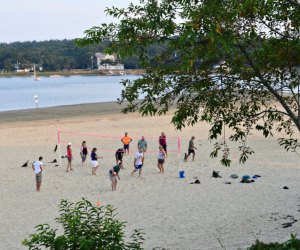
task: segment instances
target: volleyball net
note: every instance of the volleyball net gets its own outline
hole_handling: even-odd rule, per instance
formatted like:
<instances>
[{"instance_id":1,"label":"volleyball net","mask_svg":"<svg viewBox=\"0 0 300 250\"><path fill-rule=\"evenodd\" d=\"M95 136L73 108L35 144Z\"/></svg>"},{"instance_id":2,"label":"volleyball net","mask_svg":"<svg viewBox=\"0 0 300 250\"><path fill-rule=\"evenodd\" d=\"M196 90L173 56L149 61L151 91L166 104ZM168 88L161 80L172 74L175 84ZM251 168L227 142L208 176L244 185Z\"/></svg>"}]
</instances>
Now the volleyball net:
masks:
<instances>
[{"instance_id":1,"label":"volleyball net","mask_svg":"<svg viewBox=\"0 0 300 250\"><path fill-rule=\"evenodd\" d=\"M97 148L98 155L111 155L113 160L116 151L120 148L123 148L123 144L121 140L124 136L124 134L119 136L80 132L76 131L70 131L59 129L57 133L57 140L59 157L61 166L61 160L62 156L66 155L66 148L69 142L71 143L74 156L79 155L83 141L86 141L87 146L89 154L93 148ZM143 135L147 143L147 152L146 150L147 157L157 157L158 152L159 140L159 136L153 137L144 134L140 135L129 135L132 139L129 150L131 154L136 153L138 146L138 142ZM180 136L167 136L167 151L168 157L177 157L180 162L180 153L181 147Z\"/></svg>"}]
</instances>

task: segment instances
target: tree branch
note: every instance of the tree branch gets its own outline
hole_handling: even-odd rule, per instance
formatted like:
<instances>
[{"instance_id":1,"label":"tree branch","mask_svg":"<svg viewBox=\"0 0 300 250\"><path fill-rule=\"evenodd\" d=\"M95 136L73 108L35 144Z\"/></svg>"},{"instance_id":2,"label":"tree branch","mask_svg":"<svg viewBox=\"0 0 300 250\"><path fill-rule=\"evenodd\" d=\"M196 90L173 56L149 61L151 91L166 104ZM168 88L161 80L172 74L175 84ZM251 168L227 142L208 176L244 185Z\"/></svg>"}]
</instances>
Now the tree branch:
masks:
<instances>
[{"instance_id":1,"label":"tree branch","mask_svg":"<svg viewBox=\"0 0 300 250\"><path fill-rule=\"evenodd\" d=\"M286 0L289 2L299 8L300 8L300 2L298 1L290 0Z\"/></svg>"},{"instance_id":2,"label":"tree branch","mask_svg":"<svg viewBox=\"0 0 300 250\"><path fill-rule=\"evenodd\" d=\"M290 115L286 112L285 112L278 110L266 110L262 111L256 114L250 116L255 117L257 117L263 114L268 113L278 113L288 116Z\"/></svg>"},{"instance_id":3,"label":"tree branch","mask_svg":"<svg viewBox=\"0 0 300 250\"><path fill-rule=\"evenodd\" d=\"M284 38L289 39L294 38L290 36L288 36L279 32L275 29L269 25L262 19L258 17L259 20L267 27L276 34Z\"/></svg>"},{"instance_id":4,"label":"tree branch","mask_svg":"<svg viewBox=\"0 0 300 250\"><path fill-rule=\"evenodd\" d=\"M241 53L245 56L248 61L248 62L252 68L253 68L256 73L258 77L262 82L262 83L269 91L280 103L287 112L287 114L293 121L297 127L300 132L300 123L298 122L298 118L293 112L284 100L279 94L276 90L273 89L270 85L264 78L261 74L259 70L254 64L253 62L244 48L239 44L235 45L240 49Z\"/></svg>"}]
</instances>

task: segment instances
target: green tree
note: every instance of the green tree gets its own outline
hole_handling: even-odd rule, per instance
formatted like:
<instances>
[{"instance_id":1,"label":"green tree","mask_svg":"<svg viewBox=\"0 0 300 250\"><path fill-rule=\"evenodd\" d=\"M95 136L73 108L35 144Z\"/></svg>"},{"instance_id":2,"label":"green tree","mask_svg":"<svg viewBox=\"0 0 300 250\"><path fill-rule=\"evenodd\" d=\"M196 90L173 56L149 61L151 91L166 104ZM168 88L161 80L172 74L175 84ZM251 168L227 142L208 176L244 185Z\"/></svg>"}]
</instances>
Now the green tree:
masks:
<instances>
[{"instance_id":1,"label":"green tree","mask_svg":"<svg viewBox=\"0 0 300 250\"><path fill-rule=\"evenodd\" d=\"M258 240L252 245L248 248L246 249L251 250L289 250L300 249L300 240L296 238L296 235L291 234L291 239L283 243L271 242L273 243L265 243L261 242Z\"/></svg>"},{"instance_id":2,"label":"green tree","mask_svg":"<svg viewBox=\"0 0 300 250\"><path fill-rule=\"evenodd\" d=\"M111 206L101 207L95 207L87 199L83 199L75 204L62 199L59 207L60 215L55 221L62 225L64 233L61 235L57 235L57 229L52 229L48 224L44 224L36 226L37 233L31 235L21 243L29 249L39 249L43 248L54 250L66 250L70 249L83 250L97 250L95 249L112 250L142 249L143 238L143 234L141 230L135 230L131 237L131 242L125 242L124 238L125 223L120 221L115 218L115 211Z\"/></svg>"},{"instance_id":3,"label":"green tree","mask_svg":"<svg viewBox=\"0 0 300 250\"><path fill-rule=\"evenodd\" d=\"M44 71L69 70L70 69L86 69L91 67L91 56L95 56L95 53L102 52L107 46L106 42L91 46L83 47L79 47L75 45L74 40L68 40L55 40L36 42L37 41L25 42L16 42L8 44L6 43L0 43L0 69L4 69L4 62L8 60L13 64L19 63L20 68L30 68L34 64L43 66ZM132 57L128 57L124 62L125 68L140 68L140 61L138 57L134 56ZM154 46L150 46L149 51L149 57L151 58L158 54L162 48L159 44ZM8 71L13 70L13 67L7 67Z\"/></svg>"},{"instance_id":4,"label":"green tree","mask_svg":"<svg viewBox=\"0 0 300 250\"><path fill-rule=\"evenodd\" d=\"M226 165L230 165L230 152L226 143L227 138L240 143L238 147L241 153L239 161L244 163L253 151L246 141L253 130L261 131L265 137L273 136L274 131L284 131L286 136L280 139L279 143L289 149L295 150L300 145L296 138L300 130L299 73L300 59L300 4L298 0L247 0L243 1L229 0L151 0L147 1L141 0L139 5L130 4L127 8L106 8L106 14L119 19L118 23L103 24L85 31L85 37L76 41L80 45L98 44L105 41L109 44L106 51L124 58L137 54L143 67L147 69L147 73L142 79L122 82L125 87L119 102L128 101L128 106L123 109L124 113L138 111L144 115L164 114L172 107L177 107L172 120L177 130L204 120L211 124L209 139L214 140L223 136L222 140L216 143L210 156L216 156L222 151L221 162ZM148 55L149 46L158 44L166 48L151 59ZM147 97L138 101L140 91ZM229 137L224 135L226 129L230 130Z\"/></svg>"},{"instance_id":5,"label":"green tree","mask_svg":"<svg viewBox=\"0 0 300 250\"><path fill-rule=\"evenodd\" d=\"M8 59L4 61L3 68L8 71L12 71L14 68L14 66L11 60L9 59Z\"/></svg>"}]
</instances>

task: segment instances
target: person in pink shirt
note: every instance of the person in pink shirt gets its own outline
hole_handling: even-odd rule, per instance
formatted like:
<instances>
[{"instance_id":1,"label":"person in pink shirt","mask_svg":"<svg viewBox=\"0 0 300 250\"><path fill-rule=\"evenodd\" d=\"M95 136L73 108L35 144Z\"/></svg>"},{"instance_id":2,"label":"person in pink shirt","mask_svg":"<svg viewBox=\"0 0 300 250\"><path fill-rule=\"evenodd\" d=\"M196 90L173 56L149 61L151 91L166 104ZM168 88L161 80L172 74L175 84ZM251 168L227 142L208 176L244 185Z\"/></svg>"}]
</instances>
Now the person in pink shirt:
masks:
<instances>
[{"instance_id":1,"label":"person in pink shirt","mask_svg":"<svg viewBox=\"0 0 300 250\"><path fill-rule=\"evenodd\" d=\"M68 143L67 148L67 157L68 163L66 171L67 173L69 170L73 170L72 166L72 162L73 156L72 154L71 143Z\"/></svg>"}]
</instances>

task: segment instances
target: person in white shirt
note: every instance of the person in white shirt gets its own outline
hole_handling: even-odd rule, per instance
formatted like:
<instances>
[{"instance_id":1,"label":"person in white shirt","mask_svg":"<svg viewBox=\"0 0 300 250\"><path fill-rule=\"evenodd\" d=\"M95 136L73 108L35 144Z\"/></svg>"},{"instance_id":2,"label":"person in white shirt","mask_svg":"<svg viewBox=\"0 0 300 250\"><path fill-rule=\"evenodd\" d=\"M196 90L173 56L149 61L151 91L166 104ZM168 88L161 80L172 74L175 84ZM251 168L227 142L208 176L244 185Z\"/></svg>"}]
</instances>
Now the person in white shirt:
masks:
<instances>
[{"instance_id":1,"label":"person in white shirt","mask_svg":"<svg viewBox=\"0 0 300 250\"><path fill-rule=\"evenodd\" d=\"M139 171L139 178L141 175L142 169L144 161L144 157L143 150L142 148L139 148L135 155L134 160L134 169L131 174L131 176L137 171Z\"/></svg>"},{"instance_id":2,"label":"person in white shirt","mask_svg":"<svg viewBox=\"0 0 300 250\"><path fill-rule=\"evenodd\" d=\"M163 175L164 171L164 165L166 154L163 148L164 147L160 145L159 147L158 158L158 162L157 166L159 170L159 173L162 173Z\"/></svg>"},{"instance_id":3,"label":"person in white shirt","mask_svg":"<svg viewBox=\"0 0 300 250\"><path fill-rule=\"evenodd\" d=\"M42 176L43 166L42 159L44 159L40 156L38 161L34 161L32 165L32 168L34 171L36 179L36 187L37 191L40 191L40 189L42 181Z\"/></svg>"}]
</instances>

